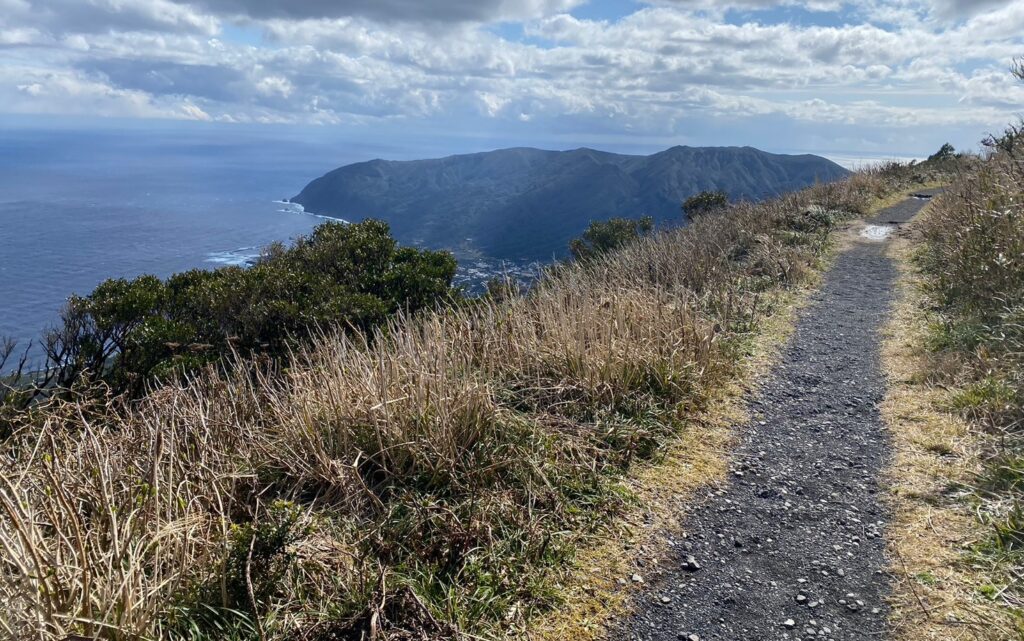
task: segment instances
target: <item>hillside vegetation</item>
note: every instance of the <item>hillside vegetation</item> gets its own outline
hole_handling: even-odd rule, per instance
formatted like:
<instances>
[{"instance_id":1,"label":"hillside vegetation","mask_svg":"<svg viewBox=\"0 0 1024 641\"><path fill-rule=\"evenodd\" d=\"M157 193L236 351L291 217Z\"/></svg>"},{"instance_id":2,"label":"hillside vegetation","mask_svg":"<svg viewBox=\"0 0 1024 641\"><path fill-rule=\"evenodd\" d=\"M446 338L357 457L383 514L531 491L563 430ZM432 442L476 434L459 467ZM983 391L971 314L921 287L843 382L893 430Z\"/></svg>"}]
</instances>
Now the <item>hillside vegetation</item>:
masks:
<instances>
[{"instance_id":1,"label":"hillside vegetation","mask_svg":"<svg viewBox=\"0 0 1024 641\"><path fill-rule=\"evenodd\" d=\"M494 258L544 260L565 256L568 243L592 221L617 217L638 218L647 214L658 224L679 222L680 202L702 191L722 190L734 200L756 200L847 177L848 171L821 156L772 154L748 147L708 148L674 147L649 156L615 154L591 149L556 151L520 148L415 161L375 160L341 167L311 182L293 199L310 211L357 221L370 216L388 222L402 242L421 242L434 247L474 249Z\"/></svg>"},{"instance_id":2,"label":"hillside vegetation","mask_svg":"<svg viewBox=\"0 0 1024 641\"><path fill-rule=\"evenodd\" d=\"M0 601L0 632L9 638L57 640L73 635L107 639L275 639L442 638L464 633L494 637L524 626L533 612L557 603L556 580L573 554L575 542L623 509L628 500L617 481L639 461L651 458L731 377L779 292L800 282L813 270L839 220L866 212L873 201L926 178L916 169L889 167L757 204L743 203L695 219L689 227L644 237L616 251L554 270L526 296L491 297L394 321L371 331L321 332L294 349L286 364L262 359L165 385L128 406L87 404L72 397L36 405L13 419L13 434L0 445Z\"/></svg>"},{"instance_id":3,"label":"hillside vegetation","mask_svg":"<svg viewBox=\"0 0 1024 641\"><path fill-rule=\"evenodd\" d=\"M944 409L962 414L972 428L967 440L981 451L982 467L958 496L983 525L983 535L969 547L967 563L976 575L989 577L991 582L971 586L973 593L1010 614L1017 636L1024 635L1024 410L1024 137L1018 128L1011 128L1003 137L989 141L993 155L974 170L964 173L935 205L920 226L922 237L916 258L925 278L925 291L933 305L929 370L930 381L952 389Z\"/></svg>"},{"instance_id":4,"label":"hillside vegetation","mask_svg":"<svg viewBox=\"0 0 1024 641\"><path fill-rule=\"evenodd\" d=\"M266 248L253 266L187 271L163 280L151 275L104 281L86 296L71 296L56 327L45 332L39 343L44 359L32 369L26 355L10 373L4 368L20 358L16 343L0 340L0 369L14 385L0 378L0 435L6 433L3 409L27 407L46 395L94 392L102 385L103 395L137 397L156 379L168 380L190 374L232 355L281 359L313 331L335 328L370 331L398 312L415 313L456 297L452 284L457 265L451 254L398 246L385 223L371 220L356 224L326 223L288 247L279 243Z\"/></svg>"}]
</instances>

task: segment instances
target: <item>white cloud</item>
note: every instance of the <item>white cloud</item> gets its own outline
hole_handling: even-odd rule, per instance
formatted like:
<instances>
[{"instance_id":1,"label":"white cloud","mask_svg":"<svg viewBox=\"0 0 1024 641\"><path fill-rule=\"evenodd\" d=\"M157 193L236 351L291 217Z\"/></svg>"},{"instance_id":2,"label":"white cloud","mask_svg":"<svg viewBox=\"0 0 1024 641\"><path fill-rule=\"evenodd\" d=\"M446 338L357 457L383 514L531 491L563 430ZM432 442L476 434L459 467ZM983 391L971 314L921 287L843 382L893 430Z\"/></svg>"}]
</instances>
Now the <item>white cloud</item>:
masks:
<instances>
[{"instance_id":1,"label":"white cloud","mask_svg":"<svg viewBox=\"0 0 1024 641\"><path fill-rule=\"evenodd\" d=\"M31 45L38 43L44 40L44 36L37 30L33 28L12 28L10 29L0 29L0 46L9 46L7 47Z\"/></svg>"},{"instance_id":2,"label":"white cloud","mask_svg":"<svg viewBox=\"0 0 1024 641\"><path fill-rule=\"evenodd\" d=\"M387 22L490 22L506 20L525 20L569 10L585 0L436 0L429 2L422 0L291 0L287 2L276 0L176 0L183 4L200 6L209 11L230 16L242 16L253 19L287 19L294 20L362 17Z\"/></svg>"},{"instance_id":3,"label":"white cloud","mask_svg":"<svg viewBox=\"0 0 1024 641\"><path fill-rule=\"evenodd\" d=\"M782 121L800 126L837 124L863 130L885 128L894 136L908 127L964 125L995 129L1024 104L1024 88L1013 86L1004 72L1012 55L1024 52L1024 2L990 2L985 11L970 11L965 2L898 0L844 6L842 26L801 25L764 19L726 21L703 0L663 0L615 21L584 20L562 12L576 0L460 0L432 5L433 16L426 16L423 2L277 2L214 0L192 3L151 0L51 0L43 12L26 0L0 0L0 109L12 112L82 113L242 122L371 123L395 120L454 123L465 129L497 122L545 131L568 124L577 129L633 135L674 136L695 122ZM489 21L516 19L525 38L499 37ZM789 4L771 0L737 0L729 6L753 9ZM802 6L832 12L842 3L826 0ZM442 30L430 20L449 21Z\"/></svg>"},{"instance_id":4,"label":"white cloud","mask_svg":"<svg viewBox=\"0 0 1024 641\"><path fill-rule=\"evenodd\" d=\"M87 34L114 31L138 31L193 32L211 35L218 31L220 22L214 17L195 10L191 7L166 0L0 0L0 27L14 25L33 27L57 35L69 33Z\"/></svg>"},{"instance_id":5,"label":"white cloud","mask_svg":"<svg viewBox=\"0 0 1024 641\"><path fill-rule=\"evenodd\" d=\"M284 98L288 98L294 91L294 87L290 81L286 78L281 76L266 76L257 81L256 88L258 92L268 95L278 95Z\"/></svg>"},{"instance_id":6,"label":"white cloud","mask_svg":"<svg viewBox=\"0 0 1024 641\"><path fill-rule=\"evenodd\" d=\"M186 119L202 121L210 121L212 120L211 116L195 105L188 103L186 103L181 106L181 113Z\"/></svg>"},{"instance_id":7,"label":"white cloud","mask_svg":"<svg viewBox=\"0 0 1024 641\"><path fill-rule=\"evenodd\" d=\"M963 18L979 14L990 10L1015 4L1018 0L930 0L931 7L934 14L946 18Z\"/></svg>"},{"instance_id":8,"label":"white cloud","mask_svg":"<svg viewBox=\"0 0 1024 641\"><path fill-rule=\"evenodd\" d=\"M172 101L162 102L143 92L123 89L112 86L100 79L69 71L54 71L30 68L0 67L0 101L10 113L61 114L150 118L179 118L195 119L198 112L185 109Z\"/></svg>"},{"instance_id":9,"label":"white cloud","mask_svg":"<svg viewBox=\"0 0 1024 641\"><path fill-rule=\"evenodd\" d=\"M675 7L691 10L699 10L719 15L730 10L765 10L780 7L786 7L797 6L803 9L814 12L833 12L838 11L845 5L845 0L649 0L648 5Z\"/></svg>"}]
</instances>

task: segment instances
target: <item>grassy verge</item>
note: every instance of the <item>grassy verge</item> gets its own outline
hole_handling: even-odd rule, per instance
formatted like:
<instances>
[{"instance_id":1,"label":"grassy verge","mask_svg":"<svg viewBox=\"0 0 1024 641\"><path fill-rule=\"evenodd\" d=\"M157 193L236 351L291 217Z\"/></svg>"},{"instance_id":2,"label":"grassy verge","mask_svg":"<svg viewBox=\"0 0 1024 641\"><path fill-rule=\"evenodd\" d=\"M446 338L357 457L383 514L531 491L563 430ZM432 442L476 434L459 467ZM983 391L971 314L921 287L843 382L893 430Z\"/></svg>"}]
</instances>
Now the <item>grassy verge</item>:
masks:
<instances>
[{"instance_id":1,"label":"grassy verge","mask_svg":"<svg viewBox=\"0 0 1024 641\"><path fill-rule=\"evenodd\" d=\"M1008 154L1000 154L961 176L915 225L912 246L905 240L893 246L906 274L896 315L889 327L885 355L892 385L883 411L892 428L897 451L892 480L897 520L891 531L899 534L892 545L896 575L904 577L896 589L895 623L903 639L957 638L986 639L1023 638L1024 528L1020 517L1024 495L1024 441L1021 437L1024 355L1020 318L1024 318L1024 229L1021 164Z\"/></svg>"},{"instance_id":2,"label":"grassy verge","mask_svg":"<svg viewBox=\"0 0 1024 641\"><path fill-rule=\"evenodd\" d=\"M831 256L823 254L814 272L800 287L779 296L773 313L762 321L757 333L748 343L735 378L719 387L702 412L687 417L676 435L666 443L659 455L623 482L631 500L625 511L582 545L563 584L560 607L540 614L530 627L530 638L547 640L576 639L583 641L603 638L610 624L631 611L634 593L644 584L634 581L634 577L650 577L677 542L677 536L685 530L678 517L684 513L696 490L723 481L728 471L729 453L735 443L736 433L733 428L748 419L744 401L766 374L795 327L795 317L819 282L818 276Z\"/></svg>"},{"instance_id":3,"label":"grassy verge","mask_svg":"<svg viewBox=\"0 0 1024 641\"><path fill-rule=\"evenodd\" d=\"M897 302L884 332L883 361L890 381L886 399L881 409L895 447L894 460L887 479L894 516L890 549L896 583L892 598L894 628L899 639L914 640L943 639L1006 639L1013 630L1013 617L991 597L989 588L998 581L989 568L973 559L972 548L987 537L987 531L975 516L976 502L970 489L983 467L983 453L987 448L987 438L973 430L966 419L948 411L955 392L933 380L928 356L929 312L920 275L910 267L910 242L903 237L893 243L891 251L901 267Z\"/></svg>"},{"instance_id":4,"label":"grassy verge","mask_svg":"<svg viewBox=\"0 0 1024 641\"><path fill-rule=\"evenodd\" d=\"M695 220L689 227L648 238L609 256L557 270L526 297L484 301L396 322L370 335L324 335L291 358L287 368L264 362L238 365L228 374L209 372L184 384L162 387L128 409L84 414L73 402L49 405L24 418L0 449L0 545L6 562L0 570L0 597L7 606L0 629L12 638L61 639L69 635L109 639L297 639L498 637L523 631L538 613L563 601L565 570L577 551L628 509L637 495L625 482L677 437L706 444L700 420L740 377L752 345L794 289L808 281L839 220L865 213L871 203L904 185L902 172L882 171Z\"/></svg>"},{"instance_id":5,"label":"grassy verge","mask_svg":"<svg viewBox=\"0 0 1024 641\"><path fill-rule=\"evenodd\" d=\"M626 511L582 545L562 586L560 607L540 614L530 627L529 638L541 640L605 638L608 627L618 618L629 614L635 603L633 597L643 586L632 578L653 575L685 529L677 517L685 512L696 490L723 481L728 470L729 456L737 435L733 428L747 422L746 401L768 373L795 328L796 316L820 284L821 278L838 254L857 238L849 230L859 227L852 217L839 226L825 247L816 255L804 280L777 295L773 306L748 338L734 378L718 387L704 410L687 416L677 435L667 441L658 456L635 471L624 482L632 500ZM932 174L916 175L905 167L892 167L886 181L891 187L871 202L861 214L867 217L902 201L915 191L939 187L945 183Z\"/></svg>"}]
</instances>

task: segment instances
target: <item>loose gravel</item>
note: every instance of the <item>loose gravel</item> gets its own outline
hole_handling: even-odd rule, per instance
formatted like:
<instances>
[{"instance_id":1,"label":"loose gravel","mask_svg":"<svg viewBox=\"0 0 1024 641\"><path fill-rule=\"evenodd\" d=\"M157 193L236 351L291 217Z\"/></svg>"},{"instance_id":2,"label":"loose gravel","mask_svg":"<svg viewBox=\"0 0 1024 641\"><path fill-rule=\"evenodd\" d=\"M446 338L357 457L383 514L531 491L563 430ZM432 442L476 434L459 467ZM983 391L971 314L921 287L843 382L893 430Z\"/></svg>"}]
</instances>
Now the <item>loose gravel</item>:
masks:
<instances>
[{"instance_id":1,"label":"loose gravel","mask_svg":"<svg viewBox=\"0 0 1024 641\"><path fill-rule=\"evenodd\" d=\"M861 240L841 254L827 275L824 284L798 322L796 332L769 380L750 404L752 421L739 429L741 443L733 455L729 481L697 498L684 518L686 534L678 535L669 558L658 565L659 571L645 574L633 616L620 622L609 637L616 639L711 641L746 641L788 639L880 640L887 635L887 598L890 588L884 538L889 516L881 501L880 474L891 453L878 408L885 392L885 379L880 366L880 331L891 303L897 270L885 253L887 243ZM900 225L914 216L928 201L915 197L882 211L870 225Z\"/></svg>"}]
</instances>

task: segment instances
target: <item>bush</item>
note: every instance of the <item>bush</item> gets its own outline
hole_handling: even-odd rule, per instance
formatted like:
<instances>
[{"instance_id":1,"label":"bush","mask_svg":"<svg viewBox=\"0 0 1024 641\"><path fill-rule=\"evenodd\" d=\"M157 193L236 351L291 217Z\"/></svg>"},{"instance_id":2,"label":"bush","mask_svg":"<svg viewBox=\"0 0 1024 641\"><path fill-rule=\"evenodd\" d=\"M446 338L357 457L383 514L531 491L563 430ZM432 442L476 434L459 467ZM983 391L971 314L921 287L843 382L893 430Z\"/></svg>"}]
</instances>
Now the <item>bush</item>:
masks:
<instances>
[{"instance_id":1,"label":"bush","mask_svg":"<svg viewBox=\"0 0 1024 641\"><path fill-rule=\"evenodd\" d=\"M624 218L613 218L606 221L592 221L582 237L572 240L569 247L571 253L575 259L580 260L592 259L613 250L617 249L650 233L653 229L653 217L646 216L636 220Z\"/></svg>"},{"instance_id":2,"label":"bush","mask_svg":"<svg viewBox=\"0 0 1024 641\"><path fill-rule=\"evenodd\" d=\"M45 335L45 376L38 386L39 392L67 388L75 384L103 384L114 394L139 395L151 380L191 373L228 355L282 357L311 334L336 327L367 332L401 310L410 313L432 307L454 294L451 285L457 265L449 253L398 247L385 222L370 220L350 225L329 222L316 228L310 236L298 239L290 248L277 243L267 248L251 268L229 267L213 271L197 270L176 274L164 281L152 276L104 281L88 296L72 296L62 314L62 323Z\"/></svg>"},{"instance_id":3,"label":"bush","mask_svg":"<svg viewBox=\"0 0 1024 641\"><path fill-rule=\"evenodd\" d=\"M704 191L688 198L681 206L684 217L691 218L723 209L730 203L727 195L724 191L718 190L716 191Z\"/></svg>"},{"instance_id":4,"label":"bush","mask_svg":"<svg viewBox=\"0 0 1024 641\"><path fill-rule=\"evenodd\" d=\"M983 556L1006 587L993 593L1009 609L1024 601L1024 594L1016 583L1024 555L1024 487L1021 462L1024 458L1024 259L1024 148L1021 130L1013 126L1000 138L991 138L985 143L993 149L989 158L964 174L937 200L921 226L923 241L917 258L938 317L932 332L931 348L954 367L945 367L946 383L959 389L951 397L951 408L964 414L977 429L976 437L984 451L985 468L980 475L971 507L992 534L976 545L975 552Z\"/></svg>"},{"instance_id":5,"label":"bush","mask_svg":"<svg viewBox=\"0 0 1024 641\"><path fill-rule=\"evenodd\" d=\"M303 343L282 369L249 362L160 387L135 403L84 419L75 402L40 408L0 448L0 548L13 551L11 565L0 573L0 601L7 605L12 636L53 641L102 629L108 638L161 638L160 627L188 639L328 639L361 638L452 638L451 628L487 638L521 626L530 614L553 603L561 571L577 546L625 505L622 478L636 461L651 457L734 376L753 332L781 289L799 281L816 260L837 220L864 209L885 188L874 176L866 175L760 203L742 203L718 216L697 218L687 227L644 236L593 259L553 267L525 296L499 287L478 301L408 318L398 317L370 331L328 332ZM218 300L220 277L203 272L162 283L198 314ZM126 301L150 310L156 284L146 281ZM393 268L394 258L370 271L397 274L408 283L412 274ZM314 265L349 259L340 251L310 258ZM228 270L232 287L246 285L245 270ZM237 322L227 304L212 326ZM378 278L375 286L388 291L392 279ZM817 206L836 214L807 216ZM303 245L293 260L317 251ZM635 220L624 227L641 236Z\"/></svg>"},{"instance_id":6,"label":"bush","mask_svg":"<svg viewBox=\"0 0 1024 641\"><path fill-rule=\"evenodd\" d=\"M956 157L956 152L954 146L949 143L944 143L936 153L928 157L926 161L930 163L936 162L940 162L952 159Z\"/></svg>"}]
</instances>

